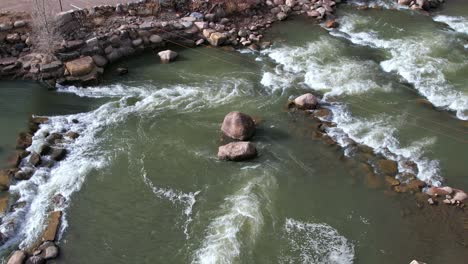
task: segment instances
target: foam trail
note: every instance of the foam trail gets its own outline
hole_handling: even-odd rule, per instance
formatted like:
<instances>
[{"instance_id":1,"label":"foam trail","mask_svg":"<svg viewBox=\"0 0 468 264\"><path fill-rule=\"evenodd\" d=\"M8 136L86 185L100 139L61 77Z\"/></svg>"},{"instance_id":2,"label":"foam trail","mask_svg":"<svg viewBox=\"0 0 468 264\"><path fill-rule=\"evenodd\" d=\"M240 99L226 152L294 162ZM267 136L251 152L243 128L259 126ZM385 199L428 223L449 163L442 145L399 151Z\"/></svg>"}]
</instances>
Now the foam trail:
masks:
<instances>
[{"instance_id":1,"label":"foam trail","mask_svg":"<svg viewBox=\"0 0 468 264\"><path fill-rule=\"evenodd\" d=\"M415 89L437 107L444 108L456 112L457 119L468 120L468 94L464 92L447 81L445 76L444 71L450 71L454 69L466 67L468 64L468 59L457 62L451 61L446 58L437 57L433 55L434 49L442 50L447 48L447 36L442 34L424 33L421 35L387 40L380 37L379 33L371 30L361 31L359 25L363 23L373 23L369 18L356 15L345 15L340 20L341 25L338 31L330 31L330 34L339 37L347 38L355 44L388 50L391 54L391 58L380 63L383 70L387 72L396 72L405 80L414 85ZM460 56L466 56L466 54L460 53Z\"/></svg>"},{"instance_id":2,"label":"foam trail","mask_svg":"<svg viewBox=\"0 0 468 264\"><path fill-rule=\"evenodd\" d=\"M339 234L337 230L327 224L321 223L309 223L298 221L294 219L287 218L284 227L285 234L289 247L280 259L281 263L295 263L334 264L350 264L354 262L354 245L343 236Z\"/></svg>"},{"instance_id":3,"label":"foam trail","mask_svg":"<svg viewBox=\"0 0 468 264\"><path fill-rule=\"evenodd\" d=\"M236 193L226 198L221 208L222 214L214 219L209 225L207 229L207 234L200 248L195 253L192 263L203 264L218 264L238 262L242 248L251 248L262 228L264 219L262 211L268 199L268 194L275 183L273 176L264 175L250 181ZM241 237L241 232L244 234L243 230L248 230L248 237Z\"/></svg>"},{"instance_id":4,"label":"foam trail","mask_svg":"<svg viewBox=\"0 0 468 264\"><path fill-rule=\"evenodd\" d=\"M240 90L241 81L225 80L221 86L209 84L197 86L177 86L160 89L141 88L139 94L145 94L140 97L127 96L105 104L91 112L72 115L50 117L48 123L42 125L33 138L33 144L28 150L38 152L45 141L48 134L69 131L77 132L80 136L75 141L67 140L61 145L69 151L65 160L58 163L52 168L39 167L29 181L21 181L11 186L10 191L13 197L19 197L15 204L25 203L24 207L19 207L5 215L0 226L0 232L9 239L0 249L5 250L16 244L20 244L20 248L26 248L36 242L43 231L49 212L55 210L65 211L69 204L72 194L80 189L88 174L92 172L101 170L110 166L113 154L100 148L108 135L105 131L124 122L130 115L143 115L151 117L162 111L173 109L180 109L180 111L193 111L225 103L241 93L251 93L249 89L244 91ZM105 88L96 96L97 89L81 89L78 95L92 97L114 96L115 90ZM173 201L177 200L178 194L160 189L157 193L167 197ZM54 204L52 198L60 194L65 198L66 203ZM67 225L66 215L63 216L62 233ZM188 208L184 213L191 215ZM139 87L134 87L132 91L137 91ZM187 205L193 202L187 199ZM71 121L77 119L78 123ZM73 88L67 90L71 92Z\"/></svg>"},{"instance_id":5,"label":"foam trail","mask_svg":"<svg viewBox=\"0 0 468 264\"><path fill-rule=\"evenodd\" d=\"M192 217L193 206L195 205L196 201L196 197L200 192L200 191L185 193L175 190L167 188L161 188L156 186L148 179L146 171L143 166L141 170L143 178L145 183L159 199L164 199L169 200L172 204L176 205L181 204L184 208L183 213L186 218L184 225L184 234L186 235L186 239L190 238L188 231L188 227L193 220Z\"/></svg>"},{"instance_id":6,"label":"foam trail","mask_svg":"<svg viewBox=\"0 0 468 264\"><path fill-rule=\"evenodd\" d=\"M435 21L443 23L449 26L450 28L459 33L466 34L468 35L468 17L458 16L437 15L432 19Z\"/></svg>"}]
</instances>

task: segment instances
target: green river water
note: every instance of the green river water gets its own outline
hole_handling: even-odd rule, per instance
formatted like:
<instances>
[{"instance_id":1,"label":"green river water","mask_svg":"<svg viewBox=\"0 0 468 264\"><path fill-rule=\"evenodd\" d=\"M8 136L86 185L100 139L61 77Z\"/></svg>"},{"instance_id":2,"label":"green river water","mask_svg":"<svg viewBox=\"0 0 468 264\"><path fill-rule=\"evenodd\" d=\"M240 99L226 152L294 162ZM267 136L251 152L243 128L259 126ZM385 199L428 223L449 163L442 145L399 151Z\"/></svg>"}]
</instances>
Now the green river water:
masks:
<instances>
[{"instance_id":1,"label":"green river water","mask_svg":"<svg viewBox=\"0 0 468 264\"><path fill-rule=\"evenodd\" d=\"M3 246L3 255L7 257L9 246L34 242L42 229L48 210L59 209L65 212L59 243L61 251L58 263L408 263L415 258L430 263L462 263L468 259L468 229L457 226L461 215L427 206L418 209L413 195L393 193L383 183L383 178L368 178L346 142L346 137L373 148L375 153L399 161L401 171L406 160L418 164L417 176L431 185L445 184L468 191L466 170L468 134L468 4L463 1L449 1L434 17L402 9L395 10L383 1L378 3L384 9L356 10L356 4L342 5L338 11L340 27L330 32L307 19L296 18L274 26L267 34L274 44L272 48L258 53L225 51L211 48L179 49L179 60L170 64L161 64L152 52L112 65L101 86L90 88L59 87L58 91L51 91L35 83L0 81L0 157L3 162L13 150L16 133L26 129L26 120L31 114L52 116L50 124L44 125L34 138L33 150L44 140L43 133L65 130L78 131L82 136L67 146L71 151L67 158L55 167L38 171L31 180L11 187L29 204L15 216L17 226L12 244ZM260 121L254 140L260 153L259 157L249 162L231 163L217 160L216 153L221 141L220 125L226 113L237 110L250 114ZM286 105L289 100L312 89L322 94L337 126L327 132L345 148L330 146L313 136L313 119L303 113L287 111ZM51 198L60 192L68 201L56 209L50 205ZM130 75L115 77L115 67L129 67Z\"/></svg>"}]
</instances>

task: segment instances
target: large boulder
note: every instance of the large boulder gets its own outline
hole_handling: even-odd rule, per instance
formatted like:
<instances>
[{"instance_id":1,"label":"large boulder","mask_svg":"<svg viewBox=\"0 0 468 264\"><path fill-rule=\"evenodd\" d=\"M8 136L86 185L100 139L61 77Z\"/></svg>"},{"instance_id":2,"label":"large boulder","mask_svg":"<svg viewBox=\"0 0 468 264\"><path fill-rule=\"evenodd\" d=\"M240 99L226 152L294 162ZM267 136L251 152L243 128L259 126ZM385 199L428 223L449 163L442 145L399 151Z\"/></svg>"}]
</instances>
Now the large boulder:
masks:
<instances>
[{"instance_id":1,"label":"large boulder","mask_svg":"<svg viewBox=\"0 0 468 264\"><path fill-rule=\"evenodd\" d=\"M71 75L71 76L76 77L83 76L90 73L94 70L95 66L95 64L93 58L89 56L88 56L68 62L65 64L67 69Z\"/></svg>"},{"instance_id":2,"label":"large boulder","mask_svg":"<svg viewBox=\"0 0 468 264\"><path fill-rule=\"evenodd\" d=\"M60 225L62 213L61 211L55 211L50 213L49 218L48 224L42 236L42 241L54 241L56 237L58 229Z\"/></svg>"},{"instance_id":3,"label":"large boulder","mask_svg":"<svg viewBox=\"0 0 468 264\"><path fill-rule=\"evenodd\" d=\"M166 50L158 53L158 55L163 63L167 63L172 61L176 59L178 55L178 53L171 50Z\"/></svg>"},{"instance_id":4,"label":"large boulder","mask_svg":"<svg viewBox=\"0 0 468 264\"><path fill-rule=\"evenodd\" d=\"M222 160L240 161L249 159L253 158L257 156L257 151L255 145L250 142L233 142L226 145L222 146L219 147L218 152L218 158Z\"/></svg>"},{"instance_id":5,"label":"large boulder","mask_svg":"<svg viewBox=\"0 0 468 264\"><path fill-rule=\"evenodd\" d=\"M23 264L25 259L26 259L26 255L24 251L20 250L16 250L11 256L7 263L8 264Z\"/></svg>"},{"instance_id":6,"label":"large boulder","mask_svg":"<svg viewBox=\"0 0 468 264\"><path fill-rule=\"evenodd\" d=\"M221 129L224 134L229 137L233 139L240 140L247 140L251 138L255 133L255 123L253 119L248 115L240 112L234 111L236 112L231 112L225 116Z\"/></svg>"},{"instance_id":7,"label":"large boulder","mask_svg":"<svg viewBox=\"0 0 468 264\"><path fill-rule=\"evenodd\" d=\"M294 103L298 108L306 110L314 109L316 108L318 104L318 100L317 97L310 93L307 93L298 97L294 100Z\"/></svg>"}]
</instances>

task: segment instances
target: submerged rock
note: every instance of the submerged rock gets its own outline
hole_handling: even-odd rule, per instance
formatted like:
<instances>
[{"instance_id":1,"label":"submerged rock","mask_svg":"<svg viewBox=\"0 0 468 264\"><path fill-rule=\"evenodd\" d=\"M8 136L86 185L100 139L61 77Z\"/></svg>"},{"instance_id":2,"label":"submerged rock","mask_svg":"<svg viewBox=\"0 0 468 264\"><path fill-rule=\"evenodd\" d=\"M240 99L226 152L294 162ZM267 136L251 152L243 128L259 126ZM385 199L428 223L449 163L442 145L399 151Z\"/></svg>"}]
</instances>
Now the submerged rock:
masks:
<instances>
[{"instance_id":1,"label":"submerged rock","mask_svg":"<svg viewBox=\"0 0 468 264\"><path fill-rule=\"evenodd\" d=\"M397 174L398 172L398 166L397 162L390 160L382 160L384 159L377 161L377 164L381 172L385 174L393 176Z\"/></svg>"},{"instance_id":2,"label":"submerged rock","mask_svg":"<svg viewBox=\"0 0 468 264\"><path fill-rule=\"evenodd\" d=\"M44 264L46 263L45 259L40 256L31 256L26 262L26 264Z\"/></svg>"},{"instance_id":3,"label":"submerged rock","mask_svg":"<svg viewBox=\"0 0 468 264\"><path fill-rule=\"evenodd\" d=\"M128 72L128 68L122 67L118 67L116 71L118 75L122 76L128 74L129 70Z\"/></svg>"},{"instance_id":4,"label":"submerged rock","mask_svg":"<svg viewBox=\"0 0 468 264\"><path fill-rule=\"evenodd\" d=\"M0 191L4 191L9 189L10 183L10 171L8 170L0 170Z\"/></svg>"},{"instance_id":5,"label":"submerged rock","mask_svg":"<svg viewBox=\"0 0 468 264\"><path fill-rule=\"evenodd\" d=\"M25 149L32 145L32 136L31 134L22 132L22 133L19 134L16 141L16 147L19 149Z\"/></svg>"},{"instance_id":6,"label":"submerged rock","mask_svg":"<svg viewBox=\"0 0 468 264\"><path fill-rule=\"evenodd\" d=\"M228 137L238 140L247 140L251 138L255 133L255 123L252 117L246 114L240 112L234 111L236 112L231 112L226 115L223 122L221 129L224 134Z\"/></svg>"},{"instance_id":7,"label":"submerged rock","mask_svg":"<svg viewBox=\"0 0 468 264\"><path fill-rule=\"evenodd\" d=\"M318 100L317 97L310 93L308 93L298 97L294 100L294 104L300 109L307 110L315 109L316 108L318 104Z\"/></svg>"},{"instance_id":8,"label":"submerged rock","mask_svg":"<svg viewBox=\"0 0 468 264\"><path fill-rule=\"evenodd\" d=\"M7 263L8 264L23 264L25 259L26 259L26 254L25 252L21 250L16 250L18 251L14 251Z\"/></svg>"},{"instance_id":9,"label":"submerged rock","mask_svg":"<svg viewBox=\"0 0 468 264\"><path fill-rule=\"evenodd\" d=\"M233 142L226 145L222 146L219 147L218 152L218 158L222 160L240 161L249 159L253 158L257 156L257 151L255 145L250 142Z\"/></svg>"}]
</instances>

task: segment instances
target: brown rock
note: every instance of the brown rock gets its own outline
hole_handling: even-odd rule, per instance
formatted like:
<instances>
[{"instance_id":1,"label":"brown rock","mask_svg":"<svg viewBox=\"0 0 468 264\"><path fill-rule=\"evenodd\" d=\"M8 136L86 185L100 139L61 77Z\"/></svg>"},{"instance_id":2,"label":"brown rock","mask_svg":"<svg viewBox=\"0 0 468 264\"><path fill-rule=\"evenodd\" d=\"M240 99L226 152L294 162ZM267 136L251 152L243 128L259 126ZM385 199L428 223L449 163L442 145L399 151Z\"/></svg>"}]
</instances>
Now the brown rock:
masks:
<instances>
[{"instance_id":1,"label":"brown rock","mask_svg":"<svg viewBox=\"0 0 468 264\"><path fill-rule=\"evenodd\" d=\"M226 42L227 38L225 34L217 32L215 32L209 35L208 41L211 45L216 46L220 46L224 44Z\"/></svg>"},{"instance_id":2,"label":"brown rock","mask_svg":"<svg viewBox=\"0 0 468 264\"><path fill-rule=\"evenodd\" d=\"M253 158L257 156L257 151L255 145L250 142L233 142L226 145L219 147L218 154L218 158L222 160L240 161L249 159Z\"/></svg>"},{"instance_id":3,"label":"brown rock","mask_svg":"<svg viewBox=\"0 0 468 264\"><path fill-rule=\"evenodd\" d=\"M61 134L57 133L53 133L49 135L46 139L47 143L51 144L51 145L55 144L60 143L63 138L63 136Z\"/></svg>"},{"instance_id":4,"label":"brown rock","mask_svg":"<svg viewBox=\"0 0 468 264\"><path fill-rule=\"evenodd\" d=\"M95 66L93 59L89 56L81 58L65 63L66 68L71 75L71 76L76 77L83 76L90 73L94 70Z\"/></svg>"},{"instance_id":5,"label":"brown rock","mask_svg":"<svg viewBox=\"0 0 468 264\"><path fill-rule=\"evenodd\" d=\"M7 263L8 264L23 264L25 259L26 259L26 255L24 251L20 250L17 250L16 252L15 250L9 259Z\"/></svg>"},{"instance_id":6,"label":"brown rock","mask_svg":"<svg viewBox=\"0 0 468 264\"><path fill-rule=\"evenodd\" d=\"M340 25L339 24L336 20L333 19L331 20L326 21L325 26L327 28L336 28Z\"/></svg>"},{"instance_id":7,"label":"brown rock","mask_svg":"<svg viewBox=\"0 0 468 264\"><path fill-rule=\"evenodd\" d=\"M25 149L32 145L32 135L28 133L23 132L19 134L16 141L16 147L19 149Z\"/></svg>"},{"instance_id":8,"label":"brown rock","mask_svg":"<svg viewBox=\"0 0 468 264\"><path fill-rule=\"evenodd\" d=\"M398 4L401 5L409 6L410 4L413 0L398 0Z\"/></svg>"},{"instance_id":9,"label":"brown rock","mask_svg":"<svg viewBox=\"0 0 468 264\"><path fill-rule=\"evenodd\" d=\"M12 167L18 167L23 159L29 155L31 153L27 151L16 151L12 156L8 158L8 164Z\"/></svg>"},{"instance_id":10,"label":"brown rock","mask_svg":"<svg viewBox=\"0 0 468 264\"><path fill-rule=\"evenodd\" d=\"M393 189L395 192L400 193L404 193L408 192L408 187L405 185L397 185L399 186L394 186Z\"/></svg>"},{"instance_id":11,"label":"brown rock","mask_svg":"<svg viewBox=\"0 0 468 264\"><path fill-rule=\"evenodd\" d=\"M398 180L393 177L389 176L385 176L385 180L387 183L388 184L391 186L396 186L400 185L400 184L399 180Z\"/></svg>"},{"instance_id":12,"label":"brown rock","mask_svg":"<svg viewBox=\"0 0 468 264\"><path fill-rule=\"evenodd\" d=\"M435 196L442 196L449 195L453 193L453 189L452 188L447 186L443 187L433 187L435 186L428 188L426 192L428 195Z\"/></svg>"},{"instance_id":13,"label":"brown rock","mask_svg":"<svg viewBox=\"0 0 468 264\"><path fill-rule=\"evenodd\" d=\"M79 137L79 134L76 132L70 131L68 132L64 135L72 139L75 139Z\"/></svg>"},{"instance_id":14,"label":"brown rock","mask_svg":"<svg viewBox=\"0 0 468 264\"><path fill-rule=\"evenodd\" d=\"M50 158L55 161L59 161L63 160L66 156L67 155L67 151L66 149L58 148L53 148L50 155Z\"/></svg>"},{"instance_id":15,"label":"brown rock","mask_svg":"<svg viewBox=\"0 0 468 264\"><path fill-rule=\"evenodd\" d=\"M42 241L55 241L56 235L61 222L62 211L55 211L50 213L49 218L48 224L42 236Z\"/></svg>"},{"instance_id":16,"label":"brown rock","mask_svg":"<svg viewBox=\"0 0 468 264\"><path fill-rule=\"evenodd\" d=\"M240 140L247 140L251 138L255 133L255 123L253 119L248 115L237 111L235 112L231 112L225 116L221 129L224 134L229 137L233 139Z\"/></svg>"},{"instance_id":17,"label":"brown rock","mask_svg":"<svg viewBox=\"0 0 468 264\"><path fill-rule=\"evenodd\" d=\"M8 170L0 170L0 191L4 191L9 189L10 183L10 171Z\"/></svg>"},{"instance_id":18,"label":"brown rock","mask_svg":"<svg viewBox=\"0 0 468 264\"><path fill-rule=\"evenodd\" d=\"M317 97L310 93L308 93L297 97L294 101L295 105L300 109L308 110L310 109L314 109L316 108L318 104L318 100Z\"/></svg>"},{"instance_id":19,"label":"brown rock","mask_svg":"<svg viewBox=\"0 0 468 264\"><path fill-rule=\"evenodd\" d=\"M32 257L28 258L25 264L44 264L46 263L45 259L40 256L30 256Z\"/></svg>"},{"instance_id":20,"label":"brown rock","mask_svg":"<svg viewBox=\"0 0 468 264\"><path fill-rule=\"evenodd\" d=\"M329 109L323 108L321 108L314 111L314 116L321 118L327 118L331 115L331 111Z\"/></svg>"},{"instance_id":21,"label":"brown rock","mask_svg":"<svg viewBox=\"0 0 468 264\"><path fill-rule=\"evenodd\" d=\"M419 191L426 186L426 184L425 182L418 179L414 179L407 183L408 190L409 188L412 191Z\"/></svg>"},{"instance_id":22,"label":"brown rock","mask_svg":"<svg viewBox=\"0 0 468 264\"><path fill-rule=\"evenodd\" d=\"M1 215L5 214L8 210L8 208L10 196L9 192L7 192L1 197L0 198L0 215Z\"/></svg>"},{"instance_id":23,"label":"brown rock","mask_svg":"<svg viewBox=\"0 0 468 264\"><path fill-rule=\"evenodd\" d=\"M388 175L393 176L397 174L398 172L398 166L397 162L390 160L379 160L377 163L378 166L381 172Z\"/></svg>"},{"instance_id":24,"label":"brown rock","mask_svg":"<svg viewBox=\"0 0 468 264\"><path fill-rule=\"evenodd\" d=\"M34 166L38 166L40 165L42 160L40 155L37 153L33 152L30 157L29 159L29 163Z\"/></svg>"}]
</instances>

